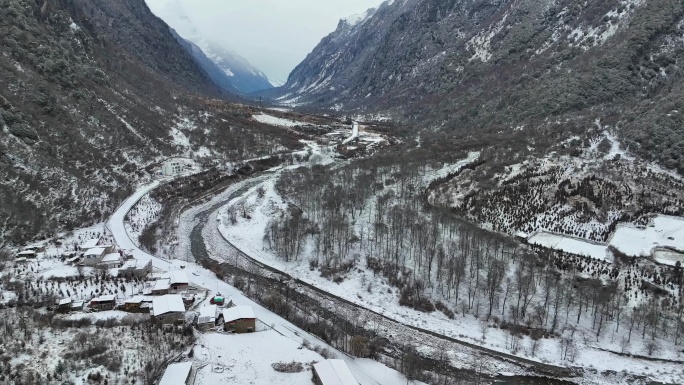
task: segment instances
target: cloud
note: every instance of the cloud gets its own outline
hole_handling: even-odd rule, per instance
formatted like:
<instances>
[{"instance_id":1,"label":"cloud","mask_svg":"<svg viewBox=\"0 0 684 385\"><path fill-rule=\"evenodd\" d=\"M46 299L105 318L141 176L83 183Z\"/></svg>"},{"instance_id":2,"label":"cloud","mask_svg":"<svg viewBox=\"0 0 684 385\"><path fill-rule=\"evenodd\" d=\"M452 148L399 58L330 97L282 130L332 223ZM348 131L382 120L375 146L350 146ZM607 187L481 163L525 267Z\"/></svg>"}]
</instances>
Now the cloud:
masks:
<instances>
[{"instance_id":1,"label":"cloud","mask_svg":"<svg viewBox=\"0 0 684 385\"><path fill-rule=\"evenodd\" d=\"M218 41L243 56L272 80L283 83L293 68L305 58L324 36L335 30L340 19L354 14L361 13L369 8L378 6L383 0L247 0L146 0L151 10L157 14L171 3L180 3L186 12L186 16L201 34Z\"/></svg>"}]
</instances>

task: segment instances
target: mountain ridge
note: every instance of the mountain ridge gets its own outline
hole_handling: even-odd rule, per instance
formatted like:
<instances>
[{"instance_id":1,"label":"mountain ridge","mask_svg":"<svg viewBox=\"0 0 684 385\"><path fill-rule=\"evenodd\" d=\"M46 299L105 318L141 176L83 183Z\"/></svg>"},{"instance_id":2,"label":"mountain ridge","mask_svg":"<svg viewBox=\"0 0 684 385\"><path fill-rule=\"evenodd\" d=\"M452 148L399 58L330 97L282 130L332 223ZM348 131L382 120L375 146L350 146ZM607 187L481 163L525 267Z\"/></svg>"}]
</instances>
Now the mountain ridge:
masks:
<instances>
[{"instance_id":1,"label":"mountain ridge","mask_svg":"<svg viewBox=\"0 0 684 385\"><path fill-rule=\"evenodd\" d=\"M669 168L684 171L684 160L678 155L684 142L684 131L679 128L679 115L666 116L671 111L681 111L679 100L684 96L681 67L684 57L680 44L684 38L684 11L681 2L671 0L590 2L582 5L569 0L551 1L517 1L407 0L403 2L386 3L362 23L349 27L341 24L336 31L326 37L292 73L287 84L265 95L280 103L354 112L382 112L395 118L463 136L476 132L495 135L522 127L535 131L558 130L569 124L591 127L598 118L609 129L619 131L627 147L648 159L657 161Z\"/></svg>"}]
</instances>

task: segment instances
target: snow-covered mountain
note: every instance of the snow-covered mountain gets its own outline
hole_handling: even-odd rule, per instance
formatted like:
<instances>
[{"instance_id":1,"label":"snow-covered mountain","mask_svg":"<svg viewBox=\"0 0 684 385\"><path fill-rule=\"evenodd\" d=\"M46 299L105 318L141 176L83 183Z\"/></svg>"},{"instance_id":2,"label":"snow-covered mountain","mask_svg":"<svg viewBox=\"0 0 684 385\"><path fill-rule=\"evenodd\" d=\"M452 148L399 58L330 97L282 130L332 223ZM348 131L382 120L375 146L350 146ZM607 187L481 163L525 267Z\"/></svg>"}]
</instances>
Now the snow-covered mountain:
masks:
<instances>
[{"instance_id":1,"label":"snow-covered mountain","mask_svg":"<svg viewBox=\"0 0 684 385\"><path fill-rule=\"evenodd\" d=\"M349 111L381 112L425 126L440 128L463 137L475 132L509 133L524 126L540 133L551 122L571 121L577 126L592 127L597 118L618 130L625 144L641 155L684 172L684 158L681 154L684 133L681 116L684 87L681 68L684 61L684 3L678 0L615 0L580 2L570 0L395 0L361 16L340 21L336 30L325 38L290 75L286 85L263 95L285 104L303 105ZM552 130L568 130L564 126Z\"/></svg>"},{"instance_id":2,"label":"snow-covered mountain","mask_svg":"<svg viewBox=\"0 0 684 385\"><path fill-rule=\"evenodd\" d=\"M186 15L188 14L181 1L171 1L165 6L155 10L156 15L162 19L182 38L192 43L193 47L189 47L189 51L210 75L214 81L228 91L245 94L272 88L273 86L265 74L252 65L244 58L229 48L215 37L207 36L198 30L191 19ZM213 67L206 62L205 58L210 59L223 73L216 73Z\"/></svg>"}]
</instances>

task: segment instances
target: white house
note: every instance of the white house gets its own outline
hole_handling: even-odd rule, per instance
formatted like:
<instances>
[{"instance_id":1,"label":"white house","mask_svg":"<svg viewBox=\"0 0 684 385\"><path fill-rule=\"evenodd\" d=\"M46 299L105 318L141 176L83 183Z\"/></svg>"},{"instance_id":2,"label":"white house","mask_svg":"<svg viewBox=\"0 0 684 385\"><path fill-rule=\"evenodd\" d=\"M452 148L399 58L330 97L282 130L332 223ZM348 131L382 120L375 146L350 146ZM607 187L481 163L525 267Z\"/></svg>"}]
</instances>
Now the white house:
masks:
<instances>
[{"instance_id":1,"label":"white house","mask_svg":"<svg viewBox=\"0 0 684 385\"><path fill-rule=\"evenodd\" d=\"M205 330L213 328L216 326L217 305L206 305L199 309L199 316L197 322L198 328Z\"/></svg>"},{"instance_id":2,"label":"white house","mask_svg":"<svg viewBox=\"0 0 684 385\"><path fill-rule=\"evenodd\" d=\"M109 268L114 267L119 267L123 265L123 258L120 253L116 252L117 253L111 253L104 255L104 257L100 260L99 265L103 267Z\"/></svg>"},{"instance_id":3,"label":"white house","mask_svg":"<svg viewBox=\"0 0 684 385\"><path fill-rule=\"evenodd\" d=\"M162 174L166 176L172 176L180 174L183 170L184 166L180 161L176 160L170 160L166 162L165 162L163 166L162 167Z\"/></svg>"},{"instance_id":4,"label":"white house","mask_svg":"<svg viewBox=\"0 0 684 385\"><path fill-rule=\"evenodd\" d=\"M154 319L160 322L167 323L171 323L184 320L185 308L181 295L164 295L153 299L151 314Z\"/></svg>"},{"instance_id":5,"label":"white house","mask_svg":"<svg viewBox=\"0 0 684 385\"><path fill-rule=\"evenodd\" d=\"M82 263L89 266L94 266L100 263L105 255L107 250L105 247L94 247L86 251L83 256Z\"/></svg>"},{"instance_id":6,"label":"white house","mask_svg":"<svg viewBox=\"0 0 684 385\"><path fill-rule=\"evenodd\" d=\"M313 368L314 383L318 385L359 385L358 381L355 378L344 361L339 359L330 359L314 364Z\"/></svg>"},{"instance_id":7,"label":"white house","mask_svg":"<svg viewBox=\"0 0 684 385\"><path fill-rule=\"evenodd\" d=\"M192 362L184 362L180 363L170 364L166 369L163 376L158 385L186 385L191 373L192 367Z\"/></svg>"}]
</instances>

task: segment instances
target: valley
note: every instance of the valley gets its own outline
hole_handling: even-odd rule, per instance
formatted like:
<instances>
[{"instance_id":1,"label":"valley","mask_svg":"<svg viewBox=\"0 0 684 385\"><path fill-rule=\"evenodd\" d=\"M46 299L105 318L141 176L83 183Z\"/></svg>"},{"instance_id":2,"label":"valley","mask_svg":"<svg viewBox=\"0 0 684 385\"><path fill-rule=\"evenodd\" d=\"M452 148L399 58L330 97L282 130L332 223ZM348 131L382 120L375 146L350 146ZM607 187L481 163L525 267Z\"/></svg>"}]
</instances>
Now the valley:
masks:
<instances>
[{"instance_id":1,"label":"valley","mask_svg":"<svg viewBox=\"0 0 684 385\"><path fill-rule=\"evenodd\" d=\"M0 0L0 241L0 385L105 385L294 384L337 385L578 384L671 385L684 383L684 105L684 4L673 0L540 1L376 0L328 4L193 2L186 0ZM240 39L222 33L244 26ZM348 18L336 13L351 9L359 13ZM320 43L303 46L314 34ZM285 64L299 54L300 65ZM278 77L276 88L264 73Z\"/></svg>"}]
</instances>

